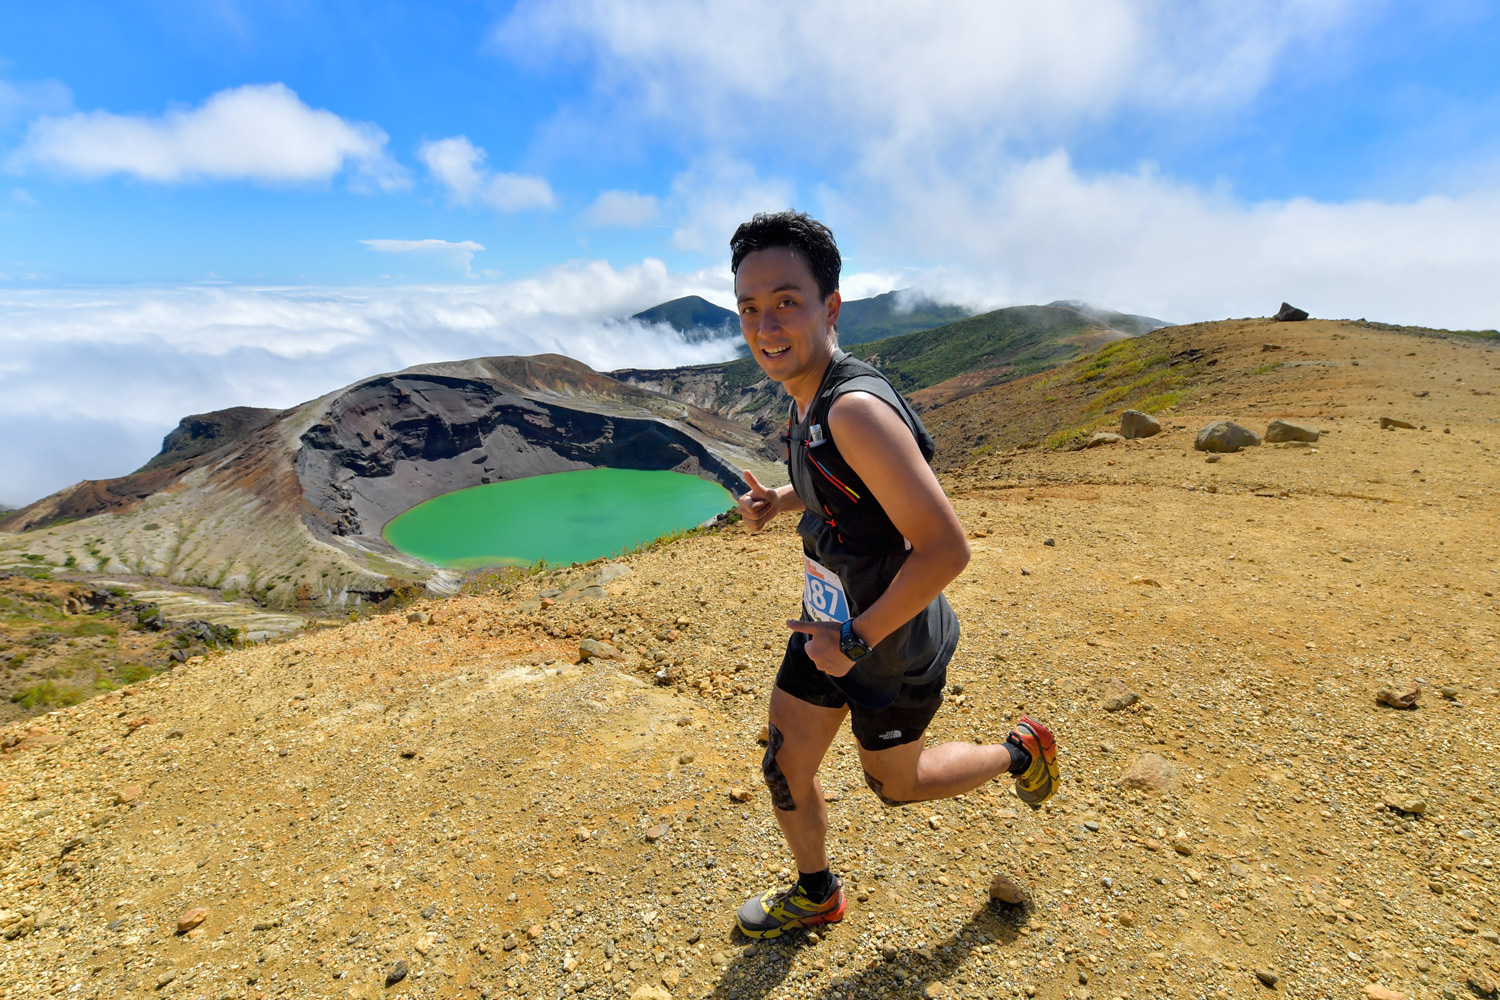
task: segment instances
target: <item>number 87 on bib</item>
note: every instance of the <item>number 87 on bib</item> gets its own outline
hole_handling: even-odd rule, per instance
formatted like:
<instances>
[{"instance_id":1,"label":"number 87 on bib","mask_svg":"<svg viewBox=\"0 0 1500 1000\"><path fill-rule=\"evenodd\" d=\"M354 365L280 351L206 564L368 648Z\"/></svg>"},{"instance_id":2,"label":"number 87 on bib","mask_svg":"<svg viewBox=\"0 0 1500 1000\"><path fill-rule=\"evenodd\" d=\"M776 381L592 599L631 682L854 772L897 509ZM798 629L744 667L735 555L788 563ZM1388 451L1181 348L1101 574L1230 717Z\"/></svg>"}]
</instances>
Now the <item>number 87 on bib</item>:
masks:
<instances>
[{"instance_id":1,"label":"number 87 on bib","mask_svg":"<svg viewBox=\"0 0 1500 1000\"><path fill-rule=\"evenodd\" d=\"M848 603L842 584L837 575L813 559L804 556L805 568L805 582L803 600L805 610L812 620L842 623L850 618Z\"/></svg>"}]
</instances>

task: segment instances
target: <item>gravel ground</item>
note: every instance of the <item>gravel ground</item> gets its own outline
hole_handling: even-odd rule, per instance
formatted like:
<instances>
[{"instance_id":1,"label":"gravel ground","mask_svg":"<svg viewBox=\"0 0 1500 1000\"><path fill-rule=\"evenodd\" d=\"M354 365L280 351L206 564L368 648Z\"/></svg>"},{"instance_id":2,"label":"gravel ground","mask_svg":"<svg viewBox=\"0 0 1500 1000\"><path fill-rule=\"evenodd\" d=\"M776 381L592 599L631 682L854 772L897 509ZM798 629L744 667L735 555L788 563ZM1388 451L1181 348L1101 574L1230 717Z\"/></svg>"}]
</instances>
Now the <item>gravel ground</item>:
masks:
<instances>
[{"instance_id":1,"label":"gravel ground","mask_svg":"<svg viewBox=\"0 0 1500 1000\"><path fill-rule=\"evenodd\" d=\"M1493 396L1435 394L1428 432L1378 430L1389 395L1317 381L1317 394L1347 394L1349 406L1326 407L1285 371L1281 382L1228 381L1211 411L1175 414L1161 438L1075 453L999 455L945 477L975 549L971 567L949 591L966 632L931 739L999 739L1022 710L1049 720L1062 742L1063 790L1033 813L1001 782L951 801L886 810L867 791L847 732L825 764L834 863L852 899L841 925L758 944L737 937L731 914L742 898L791 876L758 771L766 698L799 589L796 537L787 523L754 538L733 527L632 556L615 568L557 572L510 594L461 597L366 620L220 656L0 731L0 987L6 995L244 997L1146 997L1474 996L1500 973L1495 870L1500 662L1495 593L1499 425ZM1438 371L1478 393L1498 389L1494 351L1371 333L1357 378L1399 386ZM1189 446L1196 427L1274 396L1285 412L1329 431L1315 450L1265 446L1209 465ZM1420 682L1415 709L1377 703L1384 682ZM1030 895L1024 907L991 902L987 887L1001 873ZM577 664L583 642L603 654Z\"/></svg>"}]
</instances>

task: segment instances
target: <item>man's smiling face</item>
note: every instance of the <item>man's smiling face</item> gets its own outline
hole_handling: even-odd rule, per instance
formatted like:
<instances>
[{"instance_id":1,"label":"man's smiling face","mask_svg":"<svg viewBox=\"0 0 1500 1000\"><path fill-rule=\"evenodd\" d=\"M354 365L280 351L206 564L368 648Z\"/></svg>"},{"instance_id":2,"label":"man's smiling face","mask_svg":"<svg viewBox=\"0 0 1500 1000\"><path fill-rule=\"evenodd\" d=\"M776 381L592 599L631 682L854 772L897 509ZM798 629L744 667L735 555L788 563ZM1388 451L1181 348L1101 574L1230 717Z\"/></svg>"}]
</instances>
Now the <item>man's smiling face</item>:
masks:
<instances>
[{"instance_id":1,"label":"man's smiling face","mask_svg":"<svg viewBox=\"0 0 1500 1000\"><path fill-rule=\"evenodd\" d=\"M825 301L803 254L789 247L771 247L748 254L741 262L735 277L741 332L754 358L769 377L784 384L795 398L798 384L813 378L819 379L833 351L832 332L842 300L835 291Z\"/></svg>"}]
</instances>

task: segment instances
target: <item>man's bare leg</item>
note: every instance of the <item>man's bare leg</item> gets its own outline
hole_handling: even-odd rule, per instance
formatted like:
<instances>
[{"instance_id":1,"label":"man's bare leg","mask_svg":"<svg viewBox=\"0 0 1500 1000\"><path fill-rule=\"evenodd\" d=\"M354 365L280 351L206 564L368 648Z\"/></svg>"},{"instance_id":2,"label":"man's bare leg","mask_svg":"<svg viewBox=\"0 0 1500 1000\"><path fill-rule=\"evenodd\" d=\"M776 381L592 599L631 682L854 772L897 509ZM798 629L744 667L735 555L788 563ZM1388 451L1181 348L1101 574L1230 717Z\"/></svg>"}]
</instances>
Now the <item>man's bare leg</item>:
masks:
<instances>
[{"instance_id":1,"label":"man's bare leg","mask_svg":"<svg viewBox=\"0 0 1500 1000\"><path fill-rule=\"evenodd\" d=\"M860 754L867 781L882 801L892 805L952 797L974 789L1008 772L1013 757L1004 744L982 745L954 742L928 747L924 736L916 741L880 751L870 751L860 746Z\"/></svg>"},{"instance_id":2,"label":"man's bare leg","mask_svg":"<svg viewBox=\"0 0 1500 1000\"><path fill-rule=\"evenodd\" d=\"M763 762L763 774L772 797L774 813L800 872L815 873L829 867L826 848L827 810L816 772L848 713L848 708L823 708L798 699L779 688L773 688L770 702L769 719L771 741Z\"/></svg>"}]
</instances>

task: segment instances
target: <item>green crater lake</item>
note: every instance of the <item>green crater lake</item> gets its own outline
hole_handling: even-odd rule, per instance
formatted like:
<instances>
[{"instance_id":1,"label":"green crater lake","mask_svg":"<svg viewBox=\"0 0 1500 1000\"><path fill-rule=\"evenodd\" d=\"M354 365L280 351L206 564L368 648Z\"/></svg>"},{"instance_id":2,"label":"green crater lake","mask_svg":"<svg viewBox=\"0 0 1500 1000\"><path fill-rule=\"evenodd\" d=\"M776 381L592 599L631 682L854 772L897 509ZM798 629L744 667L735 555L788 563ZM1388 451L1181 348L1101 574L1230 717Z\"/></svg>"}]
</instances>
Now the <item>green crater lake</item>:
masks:
<instances>
[{"instance_id":1,"label":"green crater lake","mask_svg":"<svg viewBox=\"0 0 1500 1000\"><path fill-rule=\"evenodd\" d=\"M732 507L735 501L726 488L697 476L674 472L601 468L529 477L473 487L438 496L401 514L386 525L382 536L400 552L439 566L462 569L504 564L528 564L543 560L552 565L582 562L616 553L679 530L693 527Z\"/></svg>"}]
</instances>

